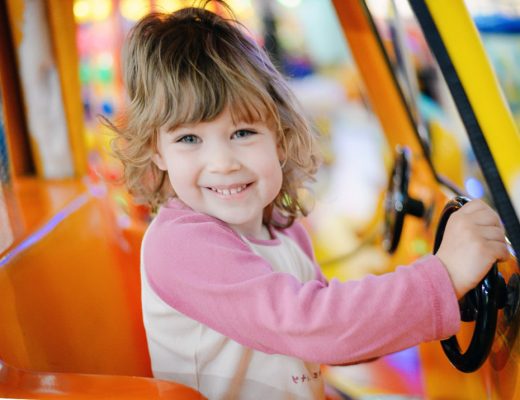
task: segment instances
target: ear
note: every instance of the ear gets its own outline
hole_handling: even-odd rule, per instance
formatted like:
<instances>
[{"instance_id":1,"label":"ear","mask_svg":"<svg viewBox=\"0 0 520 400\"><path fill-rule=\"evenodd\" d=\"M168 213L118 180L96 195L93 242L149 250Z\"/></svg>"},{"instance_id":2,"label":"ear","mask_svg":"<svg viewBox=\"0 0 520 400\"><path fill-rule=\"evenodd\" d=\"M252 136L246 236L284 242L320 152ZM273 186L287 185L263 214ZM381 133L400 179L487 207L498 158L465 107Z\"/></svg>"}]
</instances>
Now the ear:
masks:
<instances>
[{"instance_id":1,"label":"ear","mask_svg":"<svg viewBox=\"0 0 520 400\"><path fill-rule=\"evenodd\" d=\"M165 171L167 170L167 165L163 158L159 153L155 152L152 156L152 160L153 162L160 170Z\"/></svg>"},{"instance_id":2,"label":"ear","mask_svg":"<svg viewBox=\"0 0 520 400\"><path fill-rule=\"evenodd\" d=\"M277 153L280 163L283 164L285 163L287 157L285 148L284 147L280 140L277 145Z\"/></svg>"}]
</instances>

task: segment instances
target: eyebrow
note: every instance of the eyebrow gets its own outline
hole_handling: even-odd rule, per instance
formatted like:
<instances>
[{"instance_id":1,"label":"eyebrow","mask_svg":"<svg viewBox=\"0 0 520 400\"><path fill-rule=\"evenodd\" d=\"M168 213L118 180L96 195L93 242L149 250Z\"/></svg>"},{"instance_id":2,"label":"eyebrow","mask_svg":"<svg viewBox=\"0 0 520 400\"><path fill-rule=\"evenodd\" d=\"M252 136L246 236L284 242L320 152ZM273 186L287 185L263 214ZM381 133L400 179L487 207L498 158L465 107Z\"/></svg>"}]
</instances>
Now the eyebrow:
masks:
<instances>
[{"instance_id":1,"label":"eyebrow","mask_svg":"<svg viewBox=\"0 0 520 400\"><path fill-rule=\"evenodd\" d=\"M181 129L191 129L198 123L179 123L169 126L167 126L166 129L167 133L171 133L176 130Z\"/></svg>"}]
</instances>

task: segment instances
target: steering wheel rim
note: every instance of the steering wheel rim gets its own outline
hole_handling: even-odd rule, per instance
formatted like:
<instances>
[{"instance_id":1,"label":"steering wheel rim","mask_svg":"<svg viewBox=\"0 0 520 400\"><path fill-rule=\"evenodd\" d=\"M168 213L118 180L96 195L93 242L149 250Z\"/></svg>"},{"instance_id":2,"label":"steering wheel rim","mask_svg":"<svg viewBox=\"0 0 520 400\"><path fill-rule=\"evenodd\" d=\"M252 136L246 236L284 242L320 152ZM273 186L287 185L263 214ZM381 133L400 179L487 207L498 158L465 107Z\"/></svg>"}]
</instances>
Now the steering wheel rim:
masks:
<instances>
[{"instance_id":1,"label":"steering wheel rim","mask_svg":"<svg viewBox=\"0 0 520 400\"><path fill-rule=\"evenodd\" d=\"M500 303L501 293L498 293L505 288L505 282L499 274L496 262L489 272L478 285L464 296L459 302L461 317L464 322L475 321L475 329L467 350L463 353L455 335L441 342L444 352L452 364L459 370L467 373L476 371L486 360L491 350L496 330L498 310L504 306ZM435 254L440 246L446 225L450 216L470 200L462 196L458 196L447 203L442 213L435 236L434 252Z\"/></svg>"}]
</instances>

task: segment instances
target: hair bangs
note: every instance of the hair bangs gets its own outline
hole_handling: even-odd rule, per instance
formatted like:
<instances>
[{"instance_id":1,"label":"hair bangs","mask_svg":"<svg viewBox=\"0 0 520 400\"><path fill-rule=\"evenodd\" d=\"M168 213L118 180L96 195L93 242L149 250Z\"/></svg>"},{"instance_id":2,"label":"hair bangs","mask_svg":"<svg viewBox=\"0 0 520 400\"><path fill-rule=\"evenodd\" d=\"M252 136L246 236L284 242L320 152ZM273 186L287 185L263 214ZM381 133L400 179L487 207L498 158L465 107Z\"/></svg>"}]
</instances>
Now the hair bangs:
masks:
<instances>
[{"instance_id":1,"label":"hair bangs","mask_svg":"<svg viewBox=\"0 0 520 400\"><path fill-rule=\"evenodd\" d=\"M224 74L212 73L212 79L208 79L205 75L193 74L197 71L192 68L185 78L177 82L173 82L170 75L159 77L156 81L155 99L161 99L153 105L155 109L149 114L155 122L157 127L165 126L168 130L173 130L182 124L193 124L215 120L228 106L234 123L242 122L251 123L264 120L272 122L278 120L277 110L273 101L257 82L252 82L250 77L245 80L233 82L225 78Z\"/></svg>"},{"instance_id":2,"label":"hair bangs","mask_svg":"<svg viewBox=\"0 0 520 400\"><path fill-rule=\"evenodd\" d=\"M260 121L267 121L271 122L278 119L276 109L270 100L270 99L265 96L256 87L252 90L244 87L239 87L237 88L233 88L232 93L229 97L228 102L229 107L233 121L236 124L240 122L253 123Z\"/></svg>"}]
</instances>

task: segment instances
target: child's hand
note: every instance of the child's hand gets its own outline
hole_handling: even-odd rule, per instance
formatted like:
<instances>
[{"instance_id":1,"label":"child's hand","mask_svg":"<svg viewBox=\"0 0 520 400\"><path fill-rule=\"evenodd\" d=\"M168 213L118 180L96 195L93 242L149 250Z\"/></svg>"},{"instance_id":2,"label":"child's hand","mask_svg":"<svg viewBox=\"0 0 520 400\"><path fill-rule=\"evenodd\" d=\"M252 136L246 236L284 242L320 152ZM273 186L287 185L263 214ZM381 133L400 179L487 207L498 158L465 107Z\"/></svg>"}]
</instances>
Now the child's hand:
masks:
<instances>
[{"instance_id":1,"label":"child's hand","mask_svg":"<svg viewBox=\"0 0 520 400\"><path fill-rule=\"evenodd\" d=\"M452 281L458 300L481 281L495 261L505 261L510 257L505 239L505 232L498 216L490 207L480 200L473 200L462 207L449 218L441 244L436 254L441 260L447 269Z\"/></svg>"}]
</instances>

